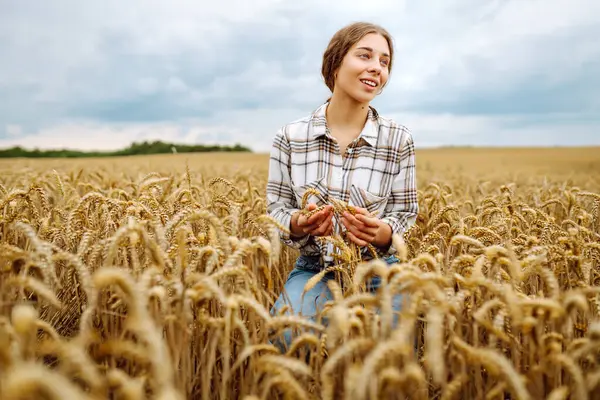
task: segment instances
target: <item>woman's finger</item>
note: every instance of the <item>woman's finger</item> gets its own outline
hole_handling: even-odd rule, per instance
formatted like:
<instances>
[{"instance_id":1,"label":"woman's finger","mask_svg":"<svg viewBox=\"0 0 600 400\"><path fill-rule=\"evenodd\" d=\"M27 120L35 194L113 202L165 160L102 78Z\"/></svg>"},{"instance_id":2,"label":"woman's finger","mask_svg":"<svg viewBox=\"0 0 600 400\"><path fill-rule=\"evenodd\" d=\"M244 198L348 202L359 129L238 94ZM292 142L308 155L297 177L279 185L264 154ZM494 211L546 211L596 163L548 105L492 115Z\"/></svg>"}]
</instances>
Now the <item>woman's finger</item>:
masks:
<instances>
[{"instance_id":1,"label":"woman's finger","mask_svg":"<svg viewBox=\"0 0 600 400\"><path fill-rule=\"evenodd\" d=\"M327 222L325 220L325 222L319 225L315 224L313 229L309 233L316 236L320 236L326 227L327 226L325 226Z\"/></svg>"},{"instance_id":2,"label":"woman's finger","mask_svg":"<svg viewBox=\"0 0 600 400\"><path fill-rule=\"evenodd\" d=\"M332 221L333 214L327 214L322 217L323 218L317 219L315 220L311 223L306 224L305 227L307 231L312 231L323 225L324 223L328 221Z\"/></svg>"},{"instance_id":3,"label":"woman's finger","mask_svg":"<svg viewBox=\"0 0 600 400\"><path fill-rule=\"evenodd\" d=\"M360 215L371 216L371 213L365 208L358 207L354 207L354 211L358 214Z\"/></svg>"},{"instance_id":4,"label":"woman's finger","mask_svg":"<svg viewBox=\"0 0 600 400\"><path fill-rule=\"evenodd\" d=\"M350 214L349 213L347 217L342 217L346 219L347 223L353 226L357 229L357 231L366 233L370 235L374 235L378 229L378 225L375 225L376 227L367 226L362 222Z\"/></svg>"},{"instance_id":5,"label":"woman's finger","mask_svg":"<svg viewBox=\"0 0 600 400\"><path fill-rule=\"evenodd\" d=\"M356 226L359 230L363 230L365 228L365 224L359 220L353 215L347 212L346 211L343 215L343 217L347 219L352 225Z\"/></svg>"},{"instance_id":6,"label":"woman's finger","mask_svg":"<svg viewBox=\"0 0 600 400\"><path fill-rule=\"evenodd\" d=\"M347 235L350 240L359 246L366 246L367 244L367 242L356 237L352 232L348 231L347 230Z\"/></svg>"},{"instance_id":7,"label":"woman's finger","mask_svg":"<svg viewBox=\"0 0 600 400\"><path fill-rule=\"evenodd\" d=\"M378 225L377 227L373 227L365 228L362 232L369 236L374 238L376 235L379 228Z\"/></svg>"},{"instance_id":8,"label":"woman's finger","mask_svg":"<svg viewBox=\"0 0 600 400\"><path fill-rule=\"evenodd\" d=\"M361 215L353 216L348 213L346 218L352 225L356 226L359 231L365 233L370 236L374 237L379 229L379 221L376 219L365 217ZM369 222L368 225L361 221L362 218L366 218Z\"/></svg>"},{"instance_id":9,"label":"woman's finger","mask_svg":"<svg viewBox=\"0 0 600 400\"><path fill-rule=\"evenodd\" d=\"M376 230L375 232L370 228L364 231L361 230L356 226L350 223L346 220L344 224L350 233L351 232L354 236L366 241L371 242L375 237Z\"/></svg>"},{"instance_id":10,"label":"woman's finger","mask_svg":"<svg viewBox=\"0 0 600 400\"><path fill-rule=\"evenodd\" d=\"M317 229L327 222L332 220L330 217L329 219L325 219L317 221L317 222L303 227L304 232L306 233L315 234L312 232L316 232Z\"/></svg>"},{"instance_id":11,"label":"woman's finger","mask_svg":"<svg viewBox=\"0 0 600 400\"><path fill-rule=\"evenodd\" d=\"M330 228L332 227L332 223L330 219L327 219L315 230L313 234L315 235L322 236L326 235L331 229Z\"/></svg>"},{"instance_id":12,"label":"woman's finger","mask_svg":"<svg viewBox=\"0 0 600 400\"><path fill-rule=\"evenodd\" d=\"M317 224L314 224L310 225L306 225L302 227L303 232L306 234L310 234L317 229L318 229L319 225Z\"/></svg>"},{"instance_id":13,"label":"woman's finger","mask_svg":"<svg viewBox=\"0 0 600 400\"><path fill-rule=\"evenodd\" d=\"M302 217L298 219L298 225L301 226L306 227L314 225L317 225L319 222L319 213L317 213L309 217L303 216Z\"/></svg>"},{"instance_id":14,"label":"woman's finger","mask_svg":"<svg viewBox=\"0 0 600 400\"><path fill-rule=\"evenodd\" d=\"M330 206L327 206L326 208L316 213L310 217L308 218L306 223L307 225L320 224L330 215L332 215Z\"/></svg>"},{"instance_id":15,"label":"woman's finger","mask_svg":"<svg viewBox=\"0 0 600 400\"><path fill-rule=\"evenodd\" d=\"M372 217L368 217L364 215L360 214L357 214L355 218L366 226L369 227L373 227L377 228L379 226L377 218Z\"/></svg>"}]
</instances>

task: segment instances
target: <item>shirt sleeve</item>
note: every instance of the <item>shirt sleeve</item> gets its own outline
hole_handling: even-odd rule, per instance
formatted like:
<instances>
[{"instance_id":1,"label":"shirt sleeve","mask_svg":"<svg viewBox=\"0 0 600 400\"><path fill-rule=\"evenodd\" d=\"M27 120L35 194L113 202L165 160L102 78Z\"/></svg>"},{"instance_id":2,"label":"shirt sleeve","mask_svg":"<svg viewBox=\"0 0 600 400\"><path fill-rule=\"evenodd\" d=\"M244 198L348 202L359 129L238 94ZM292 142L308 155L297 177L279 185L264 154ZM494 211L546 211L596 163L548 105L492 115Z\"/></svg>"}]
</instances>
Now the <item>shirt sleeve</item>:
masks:
<instances>
[{"instance_id":1,"label":"shirt sleeve","mask_svg":"<svg viewBox=\"0 0 600 400\"><path fill-rule=\"evenodd\" d=\"M418 202L416 176L415 152L413 138L409 131L404 131L402 145L399 170L397 174L394 178L391 193L382 220L390 225L392 229L392 234L397 234L401 236L405 232L413 225L415 224L419 209ZM397 249L392 244L387 248L382 248L378 249L381 256L389 256L396 253Z\"/></svg>"},{"instance_id":2,"label":"shirt sleeve","mask_svg":"<svg viewBox=\"0 0 600 400\"><path fill-rule=\"evenodd\" d=\"M267 213L276 220L283 226L290 229L291 216L295 212L299 210L295 195L293 191L290 174L291 166L290 157L291 149L289 141L285 133L285 129L281 128L275 135L270 153L269 169L266 193L267 203ZM285 231L279 230L281 240L285 244L293 248L298 249L302 247L309 241L310 237L308 234L299 238L293 238Z\"/></svg>"}]
</instances>

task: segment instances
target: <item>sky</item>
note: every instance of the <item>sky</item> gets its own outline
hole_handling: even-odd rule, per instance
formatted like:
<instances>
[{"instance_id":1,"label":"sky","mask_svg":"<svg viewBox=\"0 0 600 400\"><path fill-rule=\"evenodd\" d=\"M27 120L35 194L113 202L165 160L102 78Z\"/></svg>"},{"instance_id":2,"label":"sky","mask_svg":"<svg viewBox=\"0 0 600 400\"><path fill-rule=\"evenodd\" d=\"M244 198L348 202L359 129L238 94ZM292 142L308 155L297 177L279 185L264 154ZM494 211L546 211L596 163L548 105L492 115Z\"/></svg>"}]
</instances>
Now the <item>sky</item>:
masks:
<instances>
[{"instance_id":1,"label":"sky","mask_svg":"<svg viewBox=\"0 0 600 400\"><path fill-rule=\"evenodd\" d=\"M27 148L99 150L119 149L144 140L161 140L178 143L232 145L239 142L257 152L267 152L279 127L310 114L331 95L320 74L323 52L333 34L348 23L367 20L384 26L394 37L395 58L388 86L371 104L381 113L410 129L417 147L452 146L569 146L600 145L600 0L369 0L221 0L217 1L159 0L98 1L54 0L50 2L0 0L0 149L17 145Z\"/></svg>"}]
</instances>

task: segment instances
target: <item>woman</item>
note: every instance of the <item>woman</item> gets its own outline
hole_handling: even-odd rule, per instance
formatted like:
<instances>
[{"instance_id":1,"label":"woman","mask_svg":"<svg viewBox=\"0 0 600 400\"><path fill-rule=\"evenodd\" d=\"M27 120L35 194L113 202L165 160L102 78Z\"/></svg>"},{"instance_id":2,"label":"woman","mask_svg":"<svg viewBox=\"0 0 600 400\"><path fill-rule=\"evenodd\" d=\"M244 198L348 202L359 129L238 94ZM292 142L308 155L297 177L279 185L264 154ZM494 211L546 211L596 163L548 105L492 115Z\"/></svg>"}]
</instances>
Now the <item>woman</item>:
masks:
<instances>
[{"instance_id":1,"label":"woman","mask_svg":"<svg viewBox=\"0 0 600 400\"><path fill-rule=\"evenodd\" d=\"M344 232L347 238L361 247L363 259L368 259L371 254L366 246L370 243L377 251L378 255L391 264L398 261L393 255L396 250L392 244L392 234L401 234L414 224L418 211L413 138L405 127L388 118L381 117L370 103L387 84L393 61L393 49L392 38L386 30L374 24L359 22L344 27L333 36L323 56L322 74L333 95L310 115L285 125L276 134L271 152L267 193L267 212L284 226L289 228L290 233L280 232L283 243L300 250L300 255L285 284L284 291L274 305L272 312L276 313L285 305L307 317L314 318L331 295L327 287L328 275L302 298L303 287L311 277L333 262L332 246L320 242L314 238ZM344 213L339 223L333 216L332 198L341 200L355 207L357 214ZM326 207L308 218L300 210L304 194L308 189L312 189L308 196L307 210L313 210L319 206ZM376 290L379 282L375 277L368 290ZM289 347L291 337L288 333L285 339Z\"/></svg>"}]
</instances>

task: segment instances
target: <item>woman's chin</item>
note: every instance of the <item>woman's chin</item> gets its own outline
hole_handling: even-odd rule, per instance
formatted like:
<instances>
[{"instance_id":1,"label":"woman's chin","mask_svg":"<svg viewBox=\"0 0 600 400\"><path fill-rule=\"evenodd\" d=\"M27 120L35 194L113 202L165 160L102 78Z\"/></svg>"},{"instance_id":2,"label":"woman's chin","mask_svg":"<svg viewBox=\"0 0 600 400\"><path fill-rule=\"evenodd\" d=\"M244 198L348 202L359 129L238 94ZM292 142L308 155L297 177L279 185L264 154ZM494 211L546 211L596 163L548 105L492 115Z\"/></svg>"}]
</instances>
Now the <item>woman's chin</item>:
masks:
<instances>
[{"instance_id":1,"label":"woman's chin","mask_svg":"<svg viewBox=\"0 0 600 400\"><path fill-rule=\"evenodd\" d=\"M369 103L376 97L376 93L369 93L368 91L362 90L352 90L354 91L347 90L349 91L344 91L345 95L352 101L356 103L364 104Z\"/></svg>"},{"instance_id":2,"label":"woman's chin","mask_svg":"<svg viewBox=\"0 0 600 400\"><path fill-rule=\"evenodd\" d=\"M352 96L355 102L360 103L367 103L371 102L374 98L376 96L367 94L361 94L363 95L358 95Z\"/></svg>"}]
</instances>

